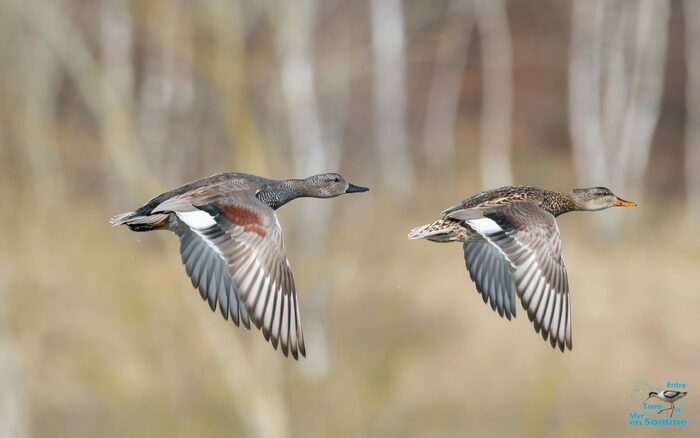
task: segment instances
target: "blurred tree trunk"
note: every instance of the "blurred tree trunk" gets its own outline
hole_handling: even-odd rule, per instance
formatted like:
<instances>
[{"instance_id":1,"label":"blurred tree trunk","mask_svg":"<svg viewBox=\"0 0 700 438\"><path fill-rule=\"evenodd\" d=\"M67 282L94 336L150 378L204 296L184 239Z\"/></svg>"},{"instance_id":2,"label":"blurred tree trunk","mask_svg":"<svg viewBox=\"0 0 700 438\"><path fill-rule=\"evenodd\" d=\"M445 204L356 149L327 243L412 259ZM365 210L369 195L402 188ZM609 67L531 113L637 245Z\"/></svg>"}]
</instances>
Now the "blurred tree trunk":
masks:
<instances>
[{"instance_id":1,"label":"blurred tree trunk","mask_svg":"<svg viewBox=\"0 0 700 438\"><path fill-rule=\"evenodd\" d=\"M464 68L468 55L474 23L474 5L472 1L450 0L445 11L442 28L434 61L434 69L428 93L423 134L423 152L429 169L436 175L441 175L448 179L453 179L456 171L455 141L456 127L459 116L459 103L462 89Z\"/></svg>"},{"instance_id":2,"label":"blurred tree trunk","mask_svg":"<svg viewBox=\"0 0 700 438\"><path fill-rule=\"evenodd\" d=\"M328 102L329 106L322 111L316 85L322 83L325 78L318 78L316 57L312 45L312 39L317 22L318 4L316 0L303 0L291 3L281 3L271 2L268 10L275 26L275 45L280 66L280 79L296 177L304 177L319 173L339 171L341 147L349 89L347 66L344 61L335 66L333 80L326 82L332 89L328 94L334 97ZM320 259L324 257L333 204L329 202L304 203L296 222L295 231L297 236L314 235L313 239L306 239L301 249L295 252L298 263L317 266ZM327 314L327 303L325 298L329 292L321 269L313 276L320 279L311 285L313 292L308 295L307 308L315 307L320 311L307 315L304 330L308 345L314 345L314 356L307 359L309 365L303 369L312 369L315 376L323 375L327 369L328 353L326 342L325 324L319 322L315 315Z\"/></svg>"},{"instance_id":3,"label":"blurred tree trunk","mask_svg":"<svg viewBox=\"0 0 700 438\"><path fill-rule=\"evenodd\" d=\"M624 5L620 1L608 5L602 18L601 29L606 29L610 34L606 44L601 44L599 61L607 73L600 79L600 88L605 91L601 97L601 118L600 125L602 145L612 145L617 146L621 137L630 90L627 85L631 73L629 64L626 60L627 40L626 36L630 31L634 17L627 13L623 15L622 10ZM606 166L611 157L609 148L603 152ZM608 170L602 178L607 178Z\"/></svg>"},{"instance_id":4,"label":"blurred tree trunk","mask_svg":"<svg viewBox=\"0 0 700 438\"><path fill-rule=\"evenodd\" d=\"M225 2L211 0L206 3L211 25L208 30L217 45L212 62L209 67L209 73L218 87L226 132L233 141L234 160L238 171L267 174L268 167L263 144L247 93L250 86L250 80L248 76L245 33L244 12L248 2L233 1Z\"/></svg>"},{"instance_id":5,"label":"blurred tree trunk","mask_svg":"<svg viewBox=\"0 0 700 438\"><path fill-rule=\"evenodd\" d=\"M311 37L315 28L317 5L316 0L303 0L292 3L275 4L270 9L276 30L275 41L280 65L281 81L293 154L292 155L296 177L304 177L319 173L335 170L339 163L339 146L337 142L327 143L324 140L323 124L315 86L316 81L315 74L314 56L311 46ZM328 203L315 203L303 208L298 226L302 236L313 232L317 238L310 240L305 248L307 254L318 252L328 224L332 205Z\"/></svg>"},{"instance_id":6,"label":"blurred tree trunk","mask_svg":"<svg viewBox=\"0 0 700 438\"><path fill-rule=\"evenodd\" d=\"M100 0L99 7L100 32L99 43L101 58L101 66L99 78L102 99L101 106L101 141L108 151L104 167L107 171L107 175L113 179L107 185L109 194L115 199L123 192L118 184L119 180L133 192L140 183L145 174L145 164L140 155L124 153L132 148L137 149L133 115L134 105L134 72L132 48L133 42L133 26L130 8L126 0Z\"/></svg>"},{"instance_id":7,"label":"blurred tree trunk","mask_svg":"<svg viewBox=\"0 0 700 438\"><path fill-rule=\"evenodd\" d=\"M65 181L58 146L55 141L57 133L56 122L56 114L59 74L55 60L46 44L35 34L30 34L24 47L26 52L20 61L24 63L22 69L24 73L23 80L26 86L21 113L22 114L20 127L22 131L18 138L23 139L19 153L25 157L26 168L23 177L28 179L32 191L32 195L41 205L60 205L65 197Z\"/></svg>"},{"instance_id":8,"label":"blurred tree trunk","mask_svg":"<svg viewBox=\"0 0 700 438\"><path fill-rule=\"evenodd\" d=\"M686 35L686 59L687 65L686 104L687 109L686 122L685 156L688 211L692 220L696 221L700 219L700 2L693 0L686 0L684 4Z\"/></svg>"},{"instance_id":9,"label":"blurred tree trunk","mask_svg":"<svg viewBox=\"0 0 700 438\"><path fill-rule=\"evenodd\" d=\"M600 105L600 59L604 5L604 0L592 0L588 2L573 2L571 53L569 68L569 110L570 128L573 145L573 159L579 181L584 185L608 184L608 175L606 153L604 147L599 111Z\"/></svg>"},{"instance_id":10,"label":"blurred tree trunk","mask_svg":"<svg viewBox=\"0 0 700 438\"><path fill-rule=\"evenodd\" d=\"M613 185L619 185L634 196L641 196L643 180L649 160L653 137L660 114L666 58L668 28L670 13L670 4L668 0L644 0L626 7L637 6L628 13L636 15L636 26L632 42L635 56L632 62L628 109L623 123L618 154L613 175Z\"/></svg>"},{"instance_id":11,"label":"blurred tree trunk","mask_svg":"<svg viewBox=\"0 0 700 438\"><path fill-rule=\"evenodd\" d=\"M406 71L404 21L401 0L371 0L372 45L374 56L375 79L373 92L375 109L374 118L374 129L376 146L379 152L381 167L379 171L387 188L393 198L402 201L408 196L414 184L414 172L408 140L408 127L406 121L406 88L405 83Z\"/></svg>"},{"instance_id":12,"label":"blurred tree trunk","mask_svg":"<svg viewBox=\"0 0 700 438\"><path fill-rule=\"evenodd\" d=\"M512 51L507 12L504 0L476 0L476 26L479 31L483 64L483 114L481 120L481 147L480 154L482 183L485 188L497 187L511 184L513 179L511 164L511 130L513 107L513 76Z\"/></svg>"},{"instance_id":13,"label":"blurred tree trunk","mask_svg":"<svg viewBox=\"0 0 700 438\"><path fill-rule=\"evenodd\" d=\"M316 10L317 5L315 0L302 0L292 3L277 4L274 9L276 35L275 41L280 65L281 81L293 154L294 167L299 177L326 171L328 151L324 149L321 119L315 87L315 68L310 38L315 27Z\"/></svg>"},{"instance_id":14,"label":"blurred tree trunk","mask_svg":"<svg viewBox=\"0 0 700 438\"><path fill-rule=\"evenodd\" d=\"M193 57L192 50L192 4L181 0L172 6L159 9L158 21L152 24L162 30L156 34L161 38L146 38L145 49L146 54L139 86L137 110L139 141L149 162L154 166L170 185L176 185L194 177L186 175L194 170L195 154L200 149L195 145L192 108L195 90L191 63Z\"/></svg>"},{"instance_id":15,"label":"blurred tree trunk","mask_svg":"<svg viewBox=\"0 0 700 438\"><path fill-rule=\"evenodd\" d=\"M22 385L23 381L20 370L19 357L14 347L14 342L8 332L8 327L3 315L0 315L0 437L20 438L29 436L28 431L27 413L25 411L25 402ZM5 299L4 295L0 292L0 298Z\"/></svg>"},{"instance_id":16,"label":"blurred tree trunk","mask_svg":"<svg viewBox=\"0 0 700 438\"><path fill-rule=\"evenodd\" d=\"M154 186L145 171L143 159L134 141L131 113L133 109L133 96L130 51L130 43L125 43L124 39L130 41L131 26L128 8L124 3L104 1L100 4L102 32L98 42L104 53L104 69L97 61L80 32L67 16L58 3L29 0L21 4L9 3L14 13L29 26L49 49L55 58L71 78L80 97L92 114L97 124L106 168L109 170L108 195L119 197L132 192L139 185ZM113 23L111 14L115 14Z\"/></svg>"},{"instance_id":17,"label":"blurred tree trunk","mask_svg":"<svg viewBox=\"0 0 700 438\"><path fill-rule=\"evenodd\" d=\"M29 436L28 423L28 413L26 412L24 390L23 384L25 380L21 373L20 360L8 322L8 316L9 312L7 307L9 287L9 281L8 266L12 267L14 263L10 260L0 259L0 308L0 437L23 438ZM0 257L5 256L1 252Z\"/></svg>"},{"instance_id":18,"label":"blurred tree trunk","mask_svg":"<svg viewBox=\"0 0 700 438\"><path fill-rule=\"evenodd\" d=\"M643 180L647 167L654 133L659 116L663 85L670 4L667 0L645 0L637 2L628 2L617 0L596 0L588 2L573 2L571 53L569 72L569 97L570 127L574 153L573 158L579 182L582 186L611 185L612 190L636 200L640 199ZM620 226L618 216L612 219L601 217L609 231Z\"/></svg>"}]
</instances>

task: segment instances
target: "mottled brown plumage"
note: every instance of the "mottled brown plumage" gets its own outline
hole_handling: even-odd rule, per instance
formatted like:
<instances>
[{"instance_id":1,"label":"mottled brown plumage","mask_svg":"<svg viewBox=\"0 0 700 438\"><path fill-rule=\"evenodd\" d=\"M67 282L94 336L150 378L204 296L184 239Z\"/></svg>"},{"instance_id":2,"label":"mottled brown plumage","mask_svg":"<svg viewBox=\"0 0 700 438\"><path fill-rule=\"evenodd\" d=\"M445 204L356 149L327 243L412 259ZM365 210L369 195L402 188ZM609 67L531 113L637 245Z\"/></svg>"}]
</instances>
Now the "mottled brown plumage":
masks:
<instances>
[{"instance_id":1,"label":"mottled brown plumage","mask_svg":"<svg viewBox=\"0 0 700 438\"><path fill-rule=\"evenodd\" d=\"M570 305L568 279L561 252L561 243L555 217L570 211L592 211L617 206L632 206L637 205L619 198L606 188L600 187L576 189L567 194L528 186L509 186L479 193L442 212L441 218L430 224L413 229L409 234L409 239L424 239L442 243L451 242L463 242L464 257L469 273L484 301L501 315L510 319L516 315L515 296L516 292L536 329L554 347L572 349Z\"/></svg>"}]
</instances>

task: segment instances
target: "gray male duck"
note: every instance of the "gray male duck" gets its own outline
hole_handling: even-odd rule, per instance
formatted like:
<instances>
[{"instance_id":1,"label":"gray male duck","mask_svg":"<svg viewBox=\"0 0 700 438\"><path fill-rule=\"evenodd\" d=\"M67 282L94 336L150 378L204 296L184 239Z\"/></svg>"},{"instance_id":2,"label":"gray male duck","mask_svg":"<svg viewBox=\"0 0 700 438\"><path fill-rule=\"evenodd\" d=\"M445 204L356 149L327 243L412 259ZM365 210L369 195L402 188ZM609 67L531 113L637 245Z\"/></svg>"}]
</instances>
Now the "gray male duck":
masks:
<instances>
[{"instance_id":1,"label":"gray male duck","mask_svg":"<svg viewBox=\"0 0 700 438\"><path fill-rule=\"evenodd\" d=\"M595 211L617 206L630 207L637 204L619 198L605 187L575 189L568 193L561 193L528 186L507 186L477 194L442 212L441 218L433 223L413 229L409 234L409 239L424 239L436 242L462 242L466 267L485 303L489 303L493 309L510 320L516 313L515 292L519 298L537 332L563 352L565 347L572 349L571 311L567 273L562 256L559 230L555 218L570 211Z\"/></svg>"},{"instance_id":2,"label":"gray male duck","mask_svg":"<svg viewBox=\"0 0 700 438\"><path fill-rule=\"evenodd\" d=\"M331 198L347 193L364 192L370 189L348 183L342 176L334 173L321 174L302 179L275 180L241 173L222 173L195 181L157 196L135 211L114 216L109 222L114 226L125 224L133 231L167 230L175 233L180 241L180 252L185 269L193 284L214 311L217 304L225 320L230 316L237 327L240 321L248 329L251 322L263 332L265 339L271 342L275 350L279 344L285 357L290 352L295 359L306 354L293 275L285 252L281 227L274 211L291 200L302 197Z\"/></svg>"}]
</instances>

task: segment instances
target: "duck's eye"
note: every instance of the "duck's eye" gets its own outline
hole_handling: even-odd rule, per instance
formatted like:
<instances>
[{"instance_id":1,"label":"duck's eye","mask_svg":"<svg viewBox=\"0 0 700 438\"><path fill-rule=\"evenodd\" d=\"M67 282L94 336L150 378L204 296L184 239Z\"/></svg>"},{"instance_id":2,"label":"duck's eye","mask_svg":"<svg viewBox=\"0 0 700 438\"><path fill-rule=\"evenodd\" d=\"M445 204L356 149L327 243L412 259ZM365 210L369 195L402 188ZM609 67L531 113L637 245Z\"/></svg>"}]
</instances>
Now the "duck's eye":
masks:
<instances>
[{"instance_id":1,"label":"duck's eye","mask_svg":"<svg viewBox=\"0 0 700 438\"><path fill-rule=\"evenodd\" d=\"M340 178L336 176L336 177L333 178L334 183L335 182L339 182L340 180Z\"/></svg>"}]
</instances>

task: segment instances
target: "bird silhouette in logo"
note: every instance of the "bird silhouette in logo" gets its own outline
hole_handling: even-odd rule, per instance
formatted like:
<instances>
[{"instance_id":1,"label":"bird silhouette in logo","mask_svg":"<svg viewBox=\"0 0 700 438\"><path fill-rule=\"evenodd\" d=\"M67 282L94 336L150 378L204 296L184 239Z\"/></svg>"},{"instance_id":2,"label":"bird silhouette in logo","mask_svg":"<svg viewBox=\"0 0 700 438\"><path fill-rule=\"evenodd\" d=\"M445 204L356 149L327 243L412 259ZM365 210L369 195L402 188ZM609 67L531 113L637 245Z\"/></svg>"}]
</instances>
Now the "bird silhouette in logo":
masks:
<instances>
[{"instance_id":1,"label":"bird silhouette in logo","mask_svg":"<svg viewBox=\"0 0 700 438\"><path fill-rule=\"evenodd\" d=\"M649 392L647 399L644 401L646 401L653 397L665 402L670 403L671 407L663 409L656 413L659 414L664 411L671 410L670 418L672 417L675 410L675 402L683 398L687 395L687 392L683 392L672 390L665 390L661 392Z\"/></svg>"}]
</instances>

